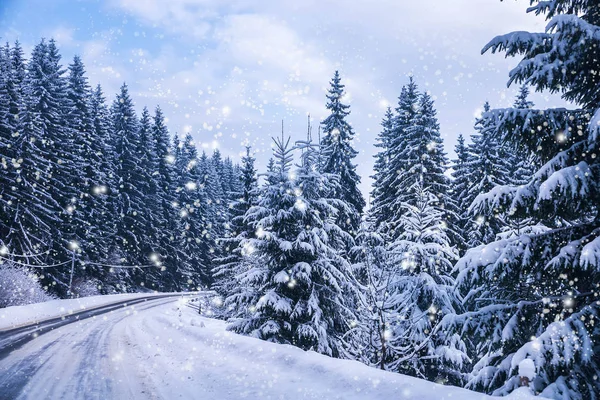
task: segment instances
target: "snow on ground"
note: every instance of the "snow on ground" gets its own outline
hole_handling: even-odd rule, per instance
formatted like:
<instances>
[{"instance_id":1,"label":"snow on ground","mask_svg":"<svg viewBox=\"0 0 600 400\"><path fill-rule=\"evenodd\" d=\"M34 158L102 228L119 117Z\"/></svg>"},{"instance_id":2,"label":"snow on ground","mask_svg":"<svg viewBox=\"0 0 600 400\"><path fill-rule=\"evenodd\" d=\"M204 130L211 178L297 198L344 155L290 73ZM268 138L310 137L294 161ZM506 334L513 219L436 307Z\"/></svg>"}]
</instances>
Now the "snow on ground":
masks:
<instances>
[{"instance_id":1,"label":"snow on ground","mask_svg":"<svg viewBox=\"0 0 600 400\"><path fill-rule=\"evenodd\" d=\"M26 378L26 389L16 398L23 399L56 398L67 399L228 399L352 399L484 400L492 397L459 388L441 385L369 367L354 361L334 359L312 352L306 352L292 346L275 344L227 332L224 322L200 316L181 299L162 299L116 313L105 314L106 318L93 318L76 322L40 336L0 361L0 373L8 380ZM524 389L507 398L526 400L535 398Z\"/></svg>"},{"instance_id":2,"label":"snow on ground","mask_svg":"<svg viewBox=\"0 0 600 400\"><path fill-rule=\"evenodd\" d=\"M150 348L154 354L151 362L140 364L152 383L159 398L280 399L418 399L426 400L455 399L465 400L486 399L491 397L458 388L440 385L422 380L369 367L355 361L335 359L312 352L306 352L292 346L276 344L227 332L223 321L201 317L180 303L163 308L152 318L144 318L127 335L130 342L147 344L137 348L134 358L144 358ZM511 398L526 399L534 397L521 392ZM155 374L157 370L170 372L167 374Z\"/></svg>"},{"instance_id":3,"label":"snow on ground","mask_svg":"<svg viewBox=\"0 0 600 400\"><path fill-rule=\"evenodd\" d=\"M15 306L4 308L0 308L0 330L15 328L21 325L35 323L47 319L58 317L93 308L107 305L124 300L156 295L161 296L165 293L140 293L138 294L130 294L102 295L63 300L55 300L22 306Z\"/></svg>"}]
</instances>

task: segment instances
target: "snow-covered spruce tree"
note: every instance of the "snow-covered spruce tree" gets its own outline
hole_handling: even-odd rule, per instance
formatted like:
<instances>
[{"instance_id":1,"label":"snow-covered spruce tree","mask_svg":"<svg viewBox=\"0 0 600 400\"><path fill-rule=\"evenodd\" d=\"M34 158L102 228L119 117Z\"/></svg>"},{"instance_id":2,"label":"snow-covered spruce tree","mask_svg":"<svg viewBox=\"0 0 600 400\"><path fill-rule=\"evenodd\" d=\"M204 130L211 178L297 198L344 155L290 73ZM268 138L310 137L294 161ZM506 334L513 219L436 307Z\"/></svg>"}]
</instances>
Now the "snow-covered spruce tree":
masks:
<instances>
[{"instance_id":1,"label":"snow-covered spruce tree","mask_svg":"<svg viewBox=\"0 0 600 400\"><path fill-rule=\"evenodd\" d=\"M457 257L457 252L450 244L443 213L438 209L439 199L418 181L414 187L415 203L404 203L405 213L400 225L402 234L390 245L388 251L396 267L391 286L388 302L391 311L388 317L389 327L386 361L386 369L432 380L457 384L461 383L462 375L461 371L469 360L466 354L466 347L458 334L449 333L442 329L442 321L446 316L450 317L460 310L460 302L453 289L454 281L450 275L453 264Z\"/></svg>"},{"instance_id":2,"label":"snow-covered spruce tree","mask_svg":"<svg viewBox=\"0 0 600 400\"><path fill-rule=\"evenodd\" d=\"M82 63L75 63L71 66L68 80L60 63L61 57L55 42L52 38L47 45L43 64L46 68L38 87L39 93L46 97L44 103L38 103L39 113L46 131L45 139L50 145L49 154L52 168L49 191L54 200L60 205L60 222L55 227L58 231L53 252L60 261L69 260L73 252L79 258L81 253L87 250L89 245L85 220L81 205L83 198L82 194L84 183L81 174L89 160L85 159L82 146L83 141L80 129L84 131L90 128L89 116L84 114L75 101L75 97L87 89L83 83L84 72ZM55 271L46 272L54 275L64 288L68 290L67 269L63 268ZM76 118L84 118L84 121L75 122Z\"/></svg>"},{"instance_id":3,"label":"snow-covered spruce tree","mask_svg":"<svg viewBox=\"0 0 600 400\"><path fill-rule=\"evenodd\" d=\"M416 84L412 78L402 89L393 123L388 122L389 114L384 123L384 131L381 135L380 144L385 149L377 155L378 160L386 160L385 164L374 176L375 183L372 213L376 226L389 240L395 240L401 232L398 228L405 212L404 203L416 204L415 186L421 182L431 192L436 194L440 200L438 207L441 210L445 209L446 219L454 212L448 193L449 180L444 174L447 162L443 147L433 102L429 93L420 94Z\"/></svg>"},{"instance_id":4,"label":"snow-covered spruce tree","mask_svg":"<svg viewBox=\"0 0 600 400\"><path fill-rule=\"evenodd\" d=\"M358 187L360 183L360 177L356 172L356 165L352 163L358 152L351 146L355 135L351 126L345 119L350 113L350 106L343 103L344 90L345 86L341 82L340 73L337 70L332 78L327 96L326 108L330 111L330 115L322 121L321 154L319 158L321 171L326 174L335 174L340 181L334 196L352 206L350 212L346 213L340 210L338 224L348 232L355 235L359 228L361 215L365 206L365 201Z\"/></svg>"},{"instance_id":5,"label":"snow-covered spruce tree","mask_svg":"<svg viewBox=\"0 0 600 400\"><path fill-rule=\"evenodd\" d=\"M68 68L66 101L67 105L65 119L66 125L71 131L73 137L72 156L79 168L78 173L72 180L73 190L78 195L67 210L72 214L76 213L79 218L71 220L72 228L82 251L82 259L96 262L105 260L111 248L109 239L114 233L106 215L111 211L107 207L107 174L112 172L112 168L104 169L105 165L104 157L112 158L111 151L107 152L106 143L107 136L102 127L96 132L96 123L106 124L98 121L99 115L100 99L93 97L88 82L83 64L80 58L76 56ZM107 268L90 266L83 269L77 269L77 276L83 279L94 278L103 280L106 276ZM105 113L101 118L107 118Z\"/></svg>"},{"instance_id":6,"label":"snow-covered spruce tree","mask_svg":"<svg viewBox=\"0 0 600 400\"><path fill-rule=\"evenodd\" d=\"M521 145L506 141L501 142L503 157L506 157L508 171L507 183L517 186L524 185L528 183L535 172L535 168L534 153L529 149ZM500 223L500 231L497 235L498 238L505 238L518 235L536 230L545 230L544 226L531 217L524 217L518 218L510 214L510 210L505 210L496 217ZM516 109L530 109L534 107L534 103L528 100L529 92L527 85L521 85L513 106Z\"/></svg>"},{"instance_id":7,"label":"snow-covered spruce tree","mask_svg":"<svg viewBox=\"0 0 600 400\"><path fill-rule=\"evenodd\" d=\"M503 142L502 144L508 154L509 162L509 182L514 185L523 185L529 182L535 171L533 159L533 153L526 147L513 144L509 142ZM528 99L529 93L529 89L526 85L522 85L516 98L513 107L517 109L530 109L534 107L534 103Z\"/></svg>"},{"instance_id":8,"label":"snow-covered spruce tree","mask_svg":"<svg viewBox=\"0 0 600 400\"><path fill-rule=\"evenodd\" d=\"M320 353L336 356L342 355L342 338L354 317L347 300L353 295L348 279L351 274L349 263L338 254L352 238L335 223L339 208L351 208L341 200L322 197L334 176L322 173L315 168L317 153L309 143L303 143L302 164L291 179L292 150L287 139L282 138L275 141L276 172L272 172L258 205L249 209L245 217L256 232L256 237L243 240L242 247L249 267L236 276L244 290L229 297L225 303L235 305L237 310L248 311L240 318L230 321L229 329L270 341L292 344L306 350L312 349Z\"/></svg>"},{"instance_id":9,"label":"snow-covered spruce tree","mask_svg":"<svg viewBox=\"0 0 600 400\"><path fill-rule=\"evenodd\" d=\"M176 273L181 254L178 238L181 232L182 226L179 213L175 206L177 202L176 192L177 188L177 179L175 167L176 159L171 147L171 139L165 123L165 119L160 107L156 107L152 127L152 139L156 165L154 173L154 178L156 182L156 205L157 209L155 213L158 224L159 236L158 234L156 261L160 263L161 275L160 283L161 289L166 286L175 287Z\"/></svg>"},{"instance_id":10,"label":"snow-covered spruce tree","mask_svg":"<svg viewBox=\"0 0 600 400\"><path fill-rule=\"evenodd\" d=\"M523 109L531 109L536 105L531 101L529 100L529 96L530 92L529 88L526 84L522 84L519 89L519 92L516 97L512 108Z\"/></svg>"},{"instance_id":11,"label":"snow-covered spruce tree","mask_svg":"<svg viewBox=\"0 0 600 400\"><path fill-rule=\"evenodd\" d=\"M582 0L533 1L529 10L550 20L544 33L515 32L495 38L483 50L522 57L517 67L510 72L510 82L525 82L539 90L561 93L563 98L581 106L577 110L555 109L542 110L514 109L489 111L487 118L493 120L498 137L529 149L542 165L525 186L497 186L476 199L473 209L489 213L498 208L508 209L515 217L532 217L543 221L550 229L496 242L470 251L457 265L459 286L464 289L466 305L473 311L462 317L461 330L474 341L471 352L478 359L467 387L491 393L504 394L519 386L516 367L525 358L531 357L538 371L530 386L546 397L566 399L598 399L600 391L600 346L600 305L599 301L600 263L600 217L598 203L600 196L600 160L598 153L600 142L600 77L597 73L600 48L600 16L597 2Z\"/></svg>"},{"instance_id":12,"label":"snow-covered spruce tree","mask_svg":"<svg viewBox=\"0 0 600 400\"><path fill-rule=\"evenodd\" d=\"M61 70L56 59L50 60L48 43L41 41L33 50L23 83L23 97L24 107L19 113L19 124L20 132L18 139L19 156L15 162L20 178L15 192L17 198L14 207L14 225L15 240L9 239L11 254L44 254L33 261L52 265L65 260L65 245L60 229L63 225L64 209L56 198L59 189L55 176L57 165L57 158L54 152L57 145L54 141L62 136L64 128L62 117L59 113L64 110L64 82L60 76ZM61 294L66 292L64 269L46 269L42 284Z\"/></svg>"},{"instance_id":13,"label":"snow-covered spruce tree","mask_svg":"<svg viewBox=\"0 0 600 400\"><path fill-rule=\"evenodd\" d=\"M202 180L201 184L206 193L208 206L208 211L211 234L213 238L223 237L225 233L227 224L229 223L228 218L227 202L222 183L221 178L222 169L220 151L215 151L210 159L204 152L200 159L200 168Z\"/></svg>"},{"instance_id":14,"label":"snow-covered spruce tree","mask_svg":"<svg viewBox=\"0 0 600 400\"><path fill-rule=\"evenodd\" d=\"M183 279L184 284L194 287L200 283L206 286L210 285L212 278L212 274L210 270L212 255L214 251L214 240L209 233L206 211L207 204L204 192L200 186L201 172L198 162L197 150L191 135L187 134L182 142L180 150L176 155L175 168L176 166L177 187L176 191L181 225L181 231L177 235L178 247L181 253L177 273L179 280Z\"/></svg>"},{"instance_id":15,"label":"snow-covered spruce tree","mask_svg":"<svg viewBox=\"0 0 600 400\"><path fill-rule=\"evenodd\" d=\"M493 133L496 128L493 121L488 118L486 113L491 109L487 101L483 108L484 114L475 121L475 132L471 136L471 142L468 147L469 155L466 165L467 178L471 183L463 199L463 205L470 207L473 201L480 193L484 193L499 185L503 185L509 183L510 159L501 142ZM502 222L499 216L502 210L497 210L491 215L475 215L469 210L467 214L471 214L470 221L465 228L465 240L469 248L494 241L502 226Z\"/></svg>"},{"instance_id":16,"label":"snow-covered spruce tree","mask_svg":"<svg viewBox=\"0 0 600 400\"><path fill-rule=\"evenodd\" d=\"M10 46L6 43L6 47L0 48L0 172L0 246L5 244L6 238L10 237L10 225L14 196L13 191L16 186L18 177L15 169L13 165L17 159L16 146L16 141L13 135L16 131L16 126L12 117L11 119L11 104L12 102L10 86L14 86L11 62ZM18 113L18 104L16 110Z\"/></svg>"},{"instance_id":17,"label":"snow-covered spruce tree","mask_svg":"<svg viewBox=\"0 0 600 400\"><path fill-rule=\"evenodd\" d=\"M391 126L391 131L383 133L387 139L381 141L380 145L385 147L377 157L386 160L386 166L374 174L374 188L373 205L371 213L375 222L375 228L391 240L395 239L399 233L396 229L397 216L402 212L396 200L399 194L396 180L398 175L407 168L407 164L403 158L399 156L405 149L407 145L406 138L406 129L412 125L418 109L419 94L417 86L411 76L408 84L403 87L399 98L395 116Z\"/></svg>"},{"instance_id":18,"label":"snow-covered spruce tree","mask_svg":"<svg viewBox=\"0 0 600 400\"><path fill-rule=\"evenodd\" d=\"M149 258L154 252L149 226L150 222L148 217L149 211L145 206L145 195L142 190L145 185L145 172L137 161L139 145L139 123L126 84L123 84L118 95L111 108L111 135L115 145L115 151L118 192L117 209L119 220L117 227L117 237L120 245L124 252L123 261L130 265L145 265L149 263ZM142 270L133 269L131 273L131 283L137 285L145 285Z\"/></svg>"},{"instance_id":19,"label":"snow-covered spruce tree","mask_svg":"<svg viewBox=\"0 0 600 400\"><path fill-rule=\"evenodd\" d=\"M386 172L391 159L390 152L392 148L391 144L393 140L395 131L394 128L394 122L395 116L389 106L381 123L382 129L377 138L377 142L375 146L381 149L375 157L373 180L373 189L371 193L373 199L373 209L369 212L370 216L375 218L375 225L381 227L379 231L385 231L385 228L380 226L392 218L390 209L392 197L392 191L384 184L387 177Z\"/></svg>"},{"instance_id":20,"label":"snow-covered spruce tree","mask_svg":"<svg viewBox=\"0 0 600 400\"><path fill-rule=\"evenodd\" d=\"M447 158L443 150L443 146L433 102L429 94L424 93L419 96L418 108L414 116L403 130L402 135L404 143L402 149L393 156L401 160L400 170L390 170L389 174L395 174L391 185L396 194L396 198L392 200L392 208L395 212L391 217L391 227L397 227L402 224L404 215L407 211L406 204L418 205L421 187L438 198L437 210L443 211L443 216L446 221L453 210L452 203L448 195L449 180L444 174L447 164ZM398 237L401 231L396 230L394 237Z\"/></svg>"},{"instance_id":21,"label":"snow-covered spruce tree","mask_svg":"<svg viewBox=\"0 0 600 400\"><path fill-rule=\"evenodd\" d=\"M158 167L153 138L153 130L151 118L148 109L144 107L140 116L138 124L137 140L135 144L135 156L138 169L135 176L136 188L142 196L140 200L144 207L144 214L140 222L145 226L144 237L147 254L146 258L142 257L139 262L148 265L150 260L155 262L157 268L149 268L144 271L144 285L152 289L177 290L176 285L162 282L165 274L161 274L162 261L160 256L163 252L160 246L160 236L164 233L159 230L162 223L162 213L160 207L160 199L157 195L158 183L156 174Z\"/></svg>"},{"instance_id":22,"label":"snow-covered spruce tree","mask_svg":"<svg viewBox=\"0 0 600 400\"><path fill-rule=\"evenodd\" d=\"M214 271L215 282L212 287L224 298L232 294L238 288L234 276L241 271L243 262L242 248L240 245L243 240L253 238L254 236L254 228L249 225L245 219L245 215L250 208L257 205L258 197L259 193L257 171L254 165L256 159L252 156L250 147L246 147L246 154L242 159L241 173L239 178L242 189L240 197L231 204L230 211L231 219L227 236L219 239L219 243L223 256L213 261L216 265Z\"/></svg>"},{"instance_id":23,"label":"snow-covered spruce tree","mask_svg":"<svg viewBox=\"0 0 600 400\"><path fill-rule=\"evenodd\" d=\"M458 234L457 248L461 256L467 248L466 232L471 221L471 217L468 211L470 204L468 202L469 196L468 192L472 184L471 180L472 176L469 172L468 164L469 158L468 148L462 134L460 134L455 149L457 157L453 162L452 169L452 194L457 211L456 216L452 222L454 229Z\"/></svg>"},{"instance_id":24,"label":"snow-covered spruce tree","mask_svg":"<svg viewBox=\"0 0 600 400\"><path fill-rule=\"evenodd\" d=\"M110 115L101 86L97 85L90 95L89 104L90 113L93 125L93 134L89 150L99 155L99 165L95 167L97 173L92 179L93 184L92 195L97 198L95 207L92 211L94 217L92 221L97 228L101 236L94 240L104 240L102 247L106 253L102 254L96 254L94 258L109 265L120 265L122 256L121 245L116 239L117 235L117 225L120 220L117 212L118 208L117 202L118 198L117 175L115 145L110 129ZM103 284L102 292L111 292L115 286L119 284L121 272L111 271L105 266L95 270Z\"/></svg>"}]
</instances>

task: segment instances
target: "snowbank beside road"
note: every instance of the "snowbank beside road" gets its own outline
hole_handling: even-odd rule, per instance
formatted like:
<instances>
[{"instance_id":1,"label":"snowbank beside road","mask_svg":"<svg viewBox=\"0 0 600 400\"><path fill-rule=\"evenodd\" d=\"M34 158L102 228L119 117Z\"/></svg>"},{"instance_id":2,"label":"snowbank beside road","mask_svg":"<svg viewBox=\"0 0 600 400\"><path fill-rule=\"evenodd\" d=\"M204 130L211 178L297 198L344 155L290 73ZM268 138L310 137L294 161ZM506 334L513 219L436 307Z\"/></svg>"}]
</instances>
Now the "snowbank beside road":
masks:
<instances>
[{"instance_id":1,"label":"snowbank beside road","mask_svg":"<svg viewBox=\"0 0 600 400\"><path fill-rule=\"evenodd\" d=\"M225 322L199 316L181 302L153 309L154 315L140 313L132 318L139 319L139 323L131 325L124 331L118 351L124 363L135 363L139 373L147 379L144 391L158 398L207 399L211 398L226 399L356 399L404 399L437 400L450 399L473 400L491 399L492 397L455 387L441 385L415 378L371 368L355 361L334 359L314 352L306 352L292 346L271 343L225 331ZM523 389L506 398L523 400L536 398ZM124 364L122 369L132 368Z\"/></svg>"},{"instance_id":2,"label":"snowbank beside road","mask_svg":"<svg viewBox=\"0 0 600 400\"><path fill-rule=\"evenodd\" d=\"M13 351L0 361L0 399L4 391L20 399L59 398L65 400L87 398L120 399L262 399L377 400L401 399L438 400L485 400L493 397L459 388L440 385L419 379L372 368L355 361L334 359L314 352L306 352L292 346L276 344L228 332L224 322L201 316L187 304L186 298L173 298L122 308L98 318L90 318L74 322L44 333ZM147 296L147 294L102 296L73 300L64 300L0 310L6 321L31 322L32 318L57 316L60 310L74 312L119 301ZM534 400L525 387L505 398L515 400Z\"/></svg>"},{"instance_id":3,"label":"snowbank beside road","mask_svg":"<svg viewBox=\"0 0 600 400\"><path fill-rule=\"evenodd\" d=\"M11 329L23 325L36 323L43 320L67 315L97 307L103 306L129 299L136 299L141 297L156 296L164 295L166 293L139 293L137 294L123 294L85 297L75 299L57 300L52 300L47 302L31 304L23 306L16 306L0 308L0 330Z\"/></svg>"}]
</instances>

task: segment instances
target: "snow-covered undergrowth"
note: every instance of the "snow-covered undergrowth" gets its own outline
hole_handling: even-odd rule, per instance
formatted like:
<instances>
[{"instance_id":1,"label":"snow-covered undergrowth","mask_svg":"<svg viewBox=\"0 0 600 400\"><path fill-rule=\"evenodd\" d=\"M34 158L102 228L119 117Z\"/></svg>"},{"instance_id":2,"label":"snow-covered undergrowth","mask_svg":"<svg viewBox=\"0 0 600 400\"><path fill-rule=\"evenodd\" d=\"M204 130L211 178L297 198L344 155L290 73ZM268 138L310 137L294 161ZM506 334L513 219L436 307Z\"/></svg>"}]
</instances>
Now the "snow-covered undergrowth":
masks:
<instances>
[{"instance_id":1,"label":"snow-covered undergrowth","mask_svg":"<svg viewBox=\"0 0 600 400\"><path fill-rule=\"evenodd\" d=\"M25 305L35 303L46 302L54 298L43 290L38 280L33 273L22 267L16 266L6 263L0 264L0 309L4 307Z\"/></svg>"}]
</instances>

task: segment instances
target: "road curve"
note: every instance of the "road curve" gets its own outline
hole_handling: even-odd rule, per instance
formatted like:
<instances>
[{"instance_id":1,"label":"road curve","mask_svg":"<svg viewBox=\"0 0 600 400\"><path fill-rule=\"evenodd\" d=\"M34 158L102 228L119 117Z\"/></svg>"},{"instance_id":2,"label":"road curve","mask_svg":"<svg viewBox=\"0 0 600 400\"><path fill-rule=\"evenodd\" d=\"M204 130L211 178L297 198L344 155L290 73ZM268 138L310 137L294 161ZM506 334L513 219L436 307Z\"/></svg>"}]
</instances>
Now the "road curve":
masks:
<instances>
[{"instance_id":1,"label":"road curve","mask_svg":"<svg viewBox=\"0 0 600 400\"><path fill-rule=\"evenodd\" d=\"M0 399L61 399L68 398L103 399L120 398L121 390L115 391L115 387L119 382L119 374L107 360L115 357L111 354L111 331L119 324L126 326L128 317L168 303L178 301L182 294L165 294L127 300L79 312L66 316L49 319L38 323L0 331Z\"/></svg>"}]
</instances>

